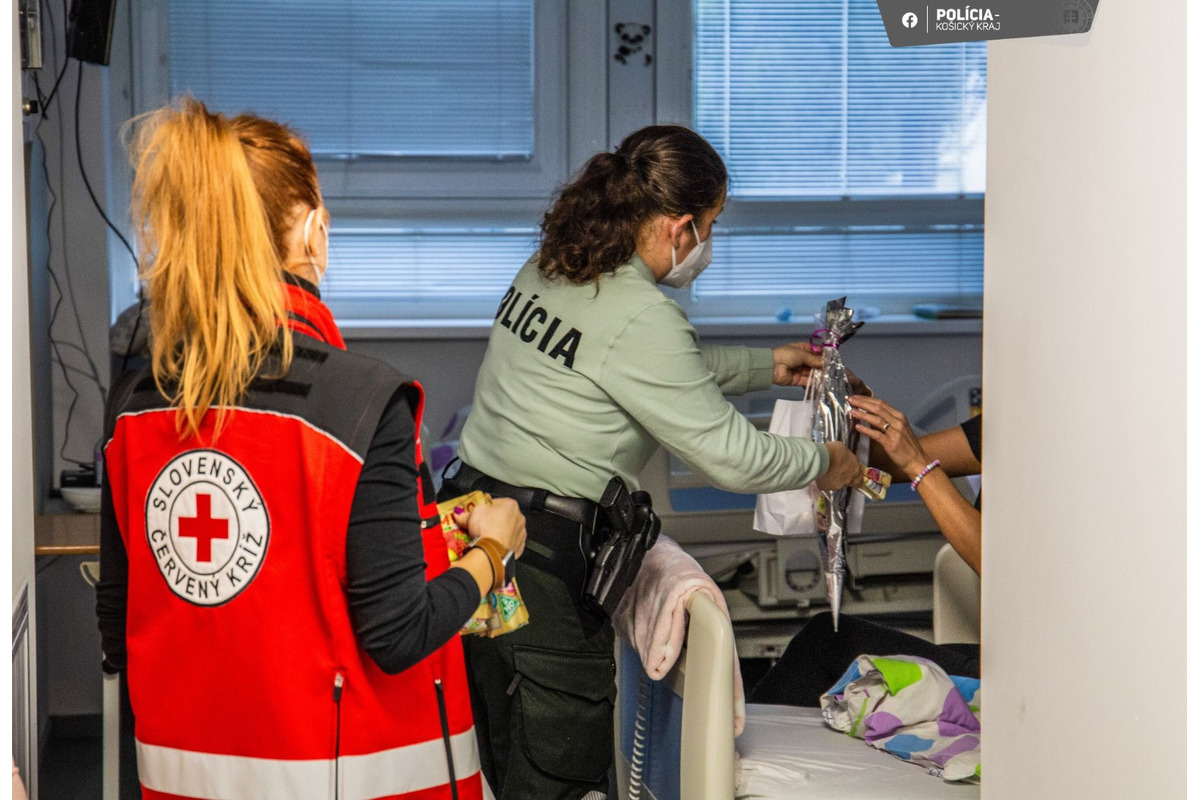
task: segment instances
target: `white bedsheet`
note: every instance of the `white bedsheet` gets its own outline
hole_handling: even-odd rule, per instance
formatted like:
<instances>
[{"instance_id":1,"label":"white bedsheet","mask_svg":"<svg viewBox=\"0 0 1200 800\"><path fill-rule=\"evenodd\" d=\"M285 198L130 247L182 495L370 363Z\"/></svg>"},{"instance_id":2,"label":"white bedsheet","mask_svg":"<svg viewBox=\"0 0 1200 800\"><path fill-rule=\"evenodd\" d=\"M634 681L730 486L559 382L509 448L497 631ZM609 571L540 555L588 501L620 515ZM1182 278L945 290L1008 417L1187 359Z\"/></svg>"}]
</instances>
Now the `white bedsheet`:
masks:
<instances>
[{"instance_id":1,"label":"white bedsheet","mask_svg":"<svg viewBox=\"0 0 1200 800\"><path fill-rule=\"evenodd\" d=\"M948 783L921 768L874 749L862 741L834 731L824 723L819 709L755 704L747 705L746 731L735 741L740 763L736 797L740 800L939 800L945 798L966 798L978 800L980 789L979 785Z\"/></svg>"}]
</instances>

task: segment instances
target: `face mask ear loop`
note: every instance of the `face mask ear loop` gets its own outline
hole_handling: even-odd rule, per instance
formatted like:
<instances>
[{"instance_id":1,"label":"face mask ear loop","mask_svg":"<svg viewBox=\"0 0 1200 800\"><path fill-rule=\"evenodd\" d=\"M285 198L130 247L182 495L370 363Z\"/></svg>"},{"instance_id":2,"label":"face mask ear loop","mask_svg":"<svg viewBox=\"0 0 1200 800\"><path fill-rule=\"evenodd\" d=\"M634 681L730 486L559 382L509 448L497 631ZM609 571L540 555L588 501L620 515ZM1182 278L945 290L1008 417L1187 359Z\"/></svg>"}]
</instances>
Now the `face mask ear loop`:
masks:
<instances>
[{"instance_id":1,"label":"face mask ear loop","mask_svg":"<svg viewBox=\"0 0 1200 800\"><path fill-rule=\"evenodd\" d=\"M313 251L309 243L312 223L317 213L317 209L313 208L309 213L306 218L303 231L306 255L307 255L310 265L313 269L317 280L320 281L324 274L324 270L319 267L316 262L314 256ZM321 226L325 227L322 221Z\"/></svg>"},{"instance_id":2,"label":"face mask ear loop","mask_svg":"<svg viewBox=\"0 0 1200 800\"><path fill-rule=\"evenodd\" d=\"M672 269L677 268L677 248L673 243L671 248L672 256ZM697 229L693 218L690 222L693 228L693 232L698 246L702 244L700 241Z\"/></svg>"},{"instance_id":3,"label":"face mask ear loop","mask_svg":"<svg viewBox=\"0 0 1200 800\"><path fill-rule=\"evenodd\" d=\"M671 246L672 260L672 271L677 267L677 247L673 242Z\"/></svg>"},{"instance_id":4,"label":"face mask ear loop","mask_svg":"<svg viewBox=\"0 0 1200 800\"><path fill-rule=\"evenodd\" d=\"M329 247L330 243L329 232L329 227L322 219L320 222L320 228L324 234L326 239L326 260L325 267L320 271L320 275L319 277L323 279L324 274L327 272L329 260Z\"/></svg>"},{"instance_id":5,"label":"face mask ear loop","mask_svg":"<svg viewBox=\"0 0 1200 800\"><path fill-rule=\"evenodd\" d=\"M311 226L316 213L316 208L310 210L307 216L304 224L303 233L306 255L312 262L312 249L310 245Z\"/></svg>"}]
</instances>

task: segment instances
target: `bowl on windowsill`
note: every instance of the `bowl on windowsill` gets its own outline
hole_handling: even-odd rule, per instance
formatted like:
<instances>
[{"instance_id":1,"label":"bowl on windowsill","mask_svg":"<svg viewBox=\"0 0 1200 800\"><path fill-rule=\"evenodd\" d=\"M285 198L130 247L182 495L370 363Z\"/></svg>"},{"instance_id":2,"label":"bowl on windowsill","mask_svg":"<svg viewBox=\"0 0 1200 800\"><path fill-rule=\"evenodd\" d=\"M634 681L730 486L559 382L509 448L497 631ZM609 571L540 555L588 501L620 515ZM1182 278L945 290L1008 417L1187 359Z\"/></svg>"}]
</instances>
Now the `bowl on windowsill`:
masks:
<instances>
[{"instance_id":1,"label":"bowl on windowsill","mask_svg":"<svg viewBox=\"0 0 1200 800\"><path fill-rule=\"evenodd\" d=\"M101 487L64 487L60 490L63 498L77 511L85 513L99 513L101 504Z\"/></svg>"}]
</instances>

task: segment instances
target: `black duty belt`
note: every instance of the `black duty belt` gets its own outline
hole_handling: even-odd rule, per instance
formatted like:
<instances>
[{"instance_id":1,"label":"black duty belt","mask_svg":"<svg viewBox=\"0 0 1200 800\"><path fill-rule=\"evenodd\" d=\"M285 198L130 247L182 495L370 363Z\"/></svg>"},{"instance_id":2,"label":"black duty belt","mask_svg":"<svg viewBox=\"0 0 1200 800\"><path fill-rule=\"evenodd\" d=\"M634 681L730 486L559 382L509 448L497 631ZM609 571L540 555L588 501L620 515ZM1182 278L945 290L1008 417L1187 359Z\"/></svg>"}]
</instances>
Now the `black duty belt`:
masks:
<instances>
[{"instance_id":1,"label":"black duty belt","mask_svg":"<svg viewBox=\"0 0 1200 800\"><path fill-rule=\"evenodd\" d=\"M598 520L598 505L589 500L555 495L546 490L515 486L487 475L460 460L458 470L444 477L473 490L480 490L496 496L507 497L515 500L525 509L547 512L581 525L590 530Z\"/></svg>"}]
</instances>

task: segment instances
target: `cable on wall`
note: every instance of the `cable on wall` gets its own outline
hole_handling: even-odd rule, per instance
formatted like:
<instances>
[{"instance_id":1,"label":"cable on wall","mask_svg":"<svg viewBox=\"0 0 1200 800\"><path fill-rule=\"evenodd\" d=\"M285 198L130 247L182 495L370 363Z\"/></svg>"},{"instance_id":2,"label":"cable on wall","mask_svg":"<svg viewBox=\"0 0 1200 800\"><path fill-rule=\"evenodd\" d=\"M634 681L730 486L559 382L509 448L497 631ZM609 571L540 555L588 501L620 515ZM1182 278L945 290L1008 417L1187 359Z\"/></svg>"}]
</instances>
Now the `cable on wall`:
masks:
<instances>
[{"instance_id":1,"label":"cable on wall","mask_svg":"<svg viewBox=\"0 0 1200 800\"><path fill-rule=\"evenodd\" d=\"M79 60L74 111L75 139L77 161L80 173L92 203L108 227L120 240L133 261L136 275L140 270L140 265L135 252L126 238L110 219L91 186L83 160L80 130L80 104L83 76L83 62ZM138 297L138 315L129 341L122 356L121 373L126 370L141 323L144 310L144 296L139 286ZM107 399L107 391L102 388L102 396Z\"/></svg>"},{"instance_id":2,"label":"cable on wall","mask_svg":"<svg viewBox=\"0 0 1200 800\"><path fill-rule=\"evenodd\" d=\"M108 390L101 378L99 369L88 348L81 315L72 284L68 251L62 253L64 274L61 278L53 268L53 238L47 235L47 273L57 294L52 308L47 332L53 355L52 361L59 366L63 380L72 396L66 415L63 437L58 453L62 462L91 467L98 440L83 461L68 455L71 427L75 412L82 398L81 388L77 381L82 378L95 386L104 403ZM41 126L50 116L50 106L55 100L69 65L65 39L60 44L51 1L42 4L46 12L52 39L52 52L61 53L62 63L50 93L44 96L37 72L33 73L33 83L41 104L39 119L34 131L43 152L43 175L51 201L47 211L47 234L52 229L55 209L59 210L63 242L66 238L64 209L59 207L59 196L53 188ZM99 202L86 171L82 155L81 106L83 66L81 61L77 71L76 95L74 105L74 143L78 167L89 197L109 229L115 233L137 264L136 256L128 241L112 222ZM68 302L80 343L57 338L54 332L64 300ZM59 147L59 188L65 185L65 167L67 147L63 127L66 115L60 113L58 121ZM86 370L69 363L65 355L67 350L76 351L86 362ZM64 22L69 12L65 0L63 4ZM62 109L61 101L57 108Z\"/></svg>"},{"instance_id":3,"label":"cable on wall","mask_svg":"<svg viewBox=\"0 0 1200 800\"><path fill-rule=\"evenodd\" d=\"M83 75L83 62L79 60L78 65L77 82L74 108L75 136L76 154L80 173L92 203L110 230L115 234L125 247L133 260L136 268L139 262L132 247L125 237L110 219L95 194L88 178L83 159L80 129L80 103Z\"/></svg>"},{"instance_id":4,"label":"cable on wall","mask_svg":"<svg viewBox=\"0 0 1200 800\"><path fill-rule=\"evenodd\" d=\"M47 212L47 249L46 270L54 286L57 296L52 308L47 328L47 334L53 355L53 360L61 369L64 382L73 395L67 411L63 438L59 450L60 459L65 462L83 466L89 463L67 455L67 447L70 436L70 424L81 393L71 379L69 371L80 374L100 387L99 377L94 371L89 373L67 364L61 353L61 348L70 347L80 352L87 358L87 351L81 346L72 342L55 338L54 329L62 303L66 295L52 265L53 249L53 239L48 235L53 223L53 214L59 202L50 177L46 145L41 133L41 127L46 118L45 114L46 106L42 106L43 113L34 129L34 133L42 149L42 163L43 177L51 200ZM80 321L76 310L76 324L83 335ZM34 77L35 89L39 89L36 72Z\"/></svg>"},{"instance_id":5,"label":"cable on wall","mask_svg":"<svg viewBox=\"0 0 1200 800\"><path fill-rule=\"evenodd\" d=\"M34 81L40 104L40 118L45 117L47 107L56 94L68 67L68 59L64 57L62 66L59 71L51 91L48 96L42 96L37 77L37 71L34 71ZM52 48L56 43L56 30L51 3L47 2L42 4L45 9L52 40ZM64 22L68 13L66 0L63 1Z\"/></svg>"}]
</instances>

